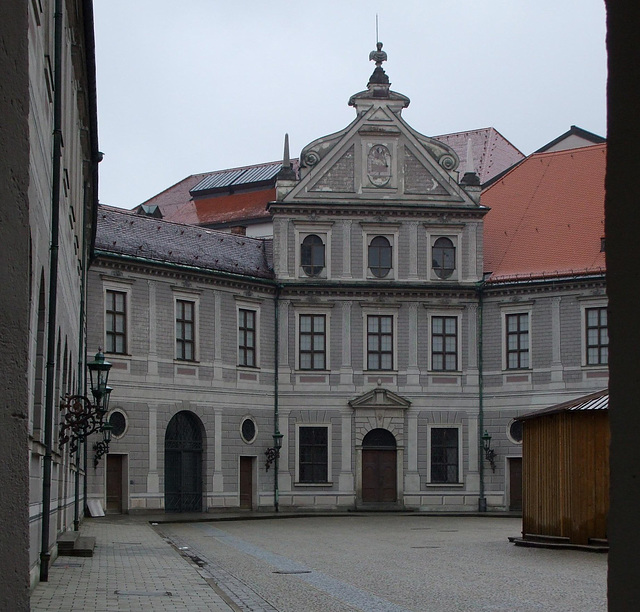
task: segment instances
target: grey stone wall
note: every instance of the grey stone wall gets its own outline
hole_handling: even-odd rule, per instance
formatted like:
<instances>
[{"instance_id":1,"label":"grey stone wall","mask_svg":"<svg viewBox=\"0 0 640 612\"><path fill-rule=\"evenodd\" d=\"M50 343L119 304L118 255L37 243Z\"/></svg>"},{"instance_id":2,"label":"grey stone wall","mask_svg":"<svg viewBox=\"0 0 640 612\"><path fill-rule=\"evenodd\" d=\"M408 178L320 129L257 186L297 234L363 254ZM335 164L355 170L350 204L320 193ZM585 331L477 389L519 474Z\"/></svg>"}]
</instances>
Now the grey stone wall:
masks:
<instances>
[{"instance_id":1,"label":"grey stone wall","mask_svg":"<svg viewBox=\"0 0 640 612\"><path fill-rule=\"evenodd\" d=\"M0 38L3 42L0 59L0 115L3 119L0 123L0 261L0 281L4 289L0 294L0 368L2 374L0 412L0 528L0 609L21 611L29 609L29 530L28 499L29 487L28 442L29 402L27 378L28 365L30 280L29 227L29 143L28 22L28 4L21 2L9 2L3 6L3 16L0 22Z\"/></svg>"}]
</instances>

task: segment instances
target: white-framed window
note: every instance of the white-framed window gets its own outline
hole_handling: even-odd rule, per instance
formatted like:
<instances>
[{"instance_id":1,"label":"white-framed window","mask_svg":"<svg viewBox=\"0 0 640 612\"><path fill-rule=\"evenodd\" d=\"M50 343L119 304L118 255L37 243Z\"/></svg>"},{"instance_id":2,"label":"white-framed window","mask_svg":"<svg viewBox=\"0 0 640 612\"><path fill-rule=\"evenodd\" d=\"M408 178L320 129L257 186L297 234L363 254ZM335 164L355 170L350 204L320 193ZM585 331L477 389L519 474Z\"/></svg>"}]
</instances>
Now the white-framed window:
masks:
<instances>
[{"instance_id":1,"label":"white-framed window","mask_svg":"<svg viewBox=\"0 0 640 612\"><path fill-rule=\"evenodd\" d=\"M459 372L462 368L461 358L462 354L461 350L462 334L461 325L462 313L458 311L446 310L429 311L428 317L429 321L429 350L428 367L431 372Z\"/></svg>"},{"instance_id":2,"label":"white-framed window","mask_svg":"<svg viewBox=\"0 0 640 612\"><path fill-rule=\"evenodd\" d=\"M241 367L255 368L259 367L259 341L260 319L260 303L256 301L252 301L244 299L236 299L237 326L238 332L238 345L237 364Z\"/></svg>"},{"instance_id":3,"label":"white-framed window","mask_svg":"<svg viewBox=\"0 0 640 612\"><path fill-rule=\"evenodd\" d=\"M296 484L305 485L331 485L331 424L296 423L295 460L295 478Z\"/></svg>"},{"instance_id":4,"label":"white-framed window","mask_svg":"<svg viewBox=\"0 0 640 612\"><path fill-rule=\"evenodd\" d=\"M175 359L179 361L197 361L199 353L198 339L199 303L199 295L189 292L174 289L174 309L175 331Z\"/></svg>"},{"instance_id":5,"label":"white-framed window","mask_svg":"<svg viewBox=\"0 0 640 612\"><path fill-rule=\"evenodd\" d=\"M398 278L398 244L399 224L377 224L361 223L363 234L363 249L364 277L368 279L393 280Z\"/></svg>"},{"instance_id":6,"label":"white-framed window","mask_svg":"<svg viewBox=\"0 0 640 612\"><path fill-rule=\"evenodd\" d=\"M126 355L130 354L130 322L131 318L130 309L131 283L103 280L104 320L104 353Z\"/></svg>"},{"instance_id":7,"label":"white-framed window","mask_svg":"<svg viewBox=\"0 0 640 612\"><path fill-rule=\"evenodd\" d=\"M396 370L397 356L397 307L382 307L376 308L364 307L363 312L363 328L366 340L364 347L364 359L363 370L368 371L392 371Z\"/></svg>"},{"instance_id":8,"label":"white-framed window","mask_svg":"<svg viewBox=\"0 0 640 612\"><path fill-rule=\"evenodd\" d=\"M581 302L582 338L582 364L588 366L608 366L608 348L609 344L608 325L608 310L606 301L601 300L585 300Z\"/></svg>"},{"instance_id":9,"label":"white-framed window","mask_svg":"<svg viewBox=\"0 0 640 612\"><path fill-rule=\"evenodd\" d=\"M310 278L327 279L331 277L331 223L318 223L294 222L296 246L295 260L296 276L300 278Z\"/></svg>"},{"instance_id":10,"label":"white-framed window","mask_svg":"<svg viewBox=\"0 0 640 612\"><path fill-rule=\"evenodd\" d=\"M428 476L427 480L429 484L450 485L461 484L463 480L462 459L462 424L427 424L427 444Z\"/></svg>"},{"instance_id":11,"label":"white-framed window","mask_svg":"<svg viewBox=\"0 0 640 612\"><path fill-rule=\"evenodd\" d=\"M107 419L108 423L112 426L111 434L113 438L118 439L122 438L126 434L128 427L128 420L125 412L118 408L114 408L110 413Z\"/></svg>"},{"instance_id":12,"label":"white-framed window","mask_svg":"<svg viewBox=\"0 0 640 612\"><path fill-rule=\"evenodd\" d=\"M428 252L427 256L428 266L428 279L434 281L448 280L449 281L459 281L461 278L460 266L461 260L462 228L452 227L436 227L428 226L427 230Z\"/></svg>"},{"instance_id":13,"label":"white-framed window","mask_svg":"<svg viewBox=\"0 0 640 612\"><path fill-rule=\"evenodd\" d=\"M296 309L296 368L301 371L326 371L330 369L330 350L330 308L300 307Z\"/></svg>"},{"instance_id":14,"label":"white-framed window","mask_svg":"<svg viewBox=\"0 0 640 612\"><path fill-rule=\"evenodd\" d=\"M532 331L531 327L532 315L532 304L520 304L501 308L503 342L502 347L502 364L503 370L530 370L532 366L531 352L532 342Z\"/></svg>"}]
</instances>

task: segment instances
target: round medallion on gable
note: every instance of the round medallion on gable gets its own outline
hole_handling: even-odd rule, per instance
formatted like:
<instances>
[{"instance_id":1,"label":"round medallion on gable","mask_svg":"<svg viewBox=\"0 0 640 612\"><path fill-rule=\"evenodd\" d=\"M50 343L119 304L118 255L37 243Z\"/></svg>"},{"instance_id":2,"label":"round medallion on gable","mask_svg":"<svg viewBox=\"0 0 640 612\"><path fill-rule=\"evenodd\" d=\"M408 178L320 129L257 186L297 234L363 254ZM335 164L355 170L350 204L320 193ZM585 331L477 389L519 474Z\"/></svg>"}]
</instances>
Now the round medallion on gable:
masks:
<instances>
[{"instance_id":1,"label":"round medallion on gable","mask_svg":"<svg viewBox=\"0 0 640 612\"><path fill-rule=\"evenodd\" d=\"M376 144L371 147L367 157L367 174L371 183L377 187L383 187L391 180L391 154L388 148L384 145L380 144Z\"/></svg>"}]
</instances>

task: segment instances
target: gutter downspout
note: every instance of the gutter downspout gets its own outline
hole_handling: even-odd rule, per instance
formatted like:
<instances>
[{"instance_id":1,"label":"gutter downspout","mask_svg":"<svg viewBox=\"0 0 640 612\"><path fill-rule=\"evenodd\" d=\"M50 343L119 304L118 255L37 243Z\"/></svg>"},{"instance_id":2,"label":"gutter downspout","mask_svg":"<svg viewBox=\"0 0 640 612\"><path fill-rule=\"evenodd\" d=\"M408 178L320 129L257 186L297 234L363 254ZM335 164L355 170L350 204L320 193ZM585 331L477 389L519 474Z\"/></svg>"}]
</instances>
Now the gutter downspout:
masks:
<instances>
[{"instance_id":1,"label":"gutter downspout","mask_svg":"<svg viewBox=\"0 0 640 612\"><path fill-rule=\"evenodd\" d=\"M87 273L86 222L87 200L90 186L85 183L82 240L83 249L82 256L82 270L80 300L79 325L78 360L78 374L77 395L85 395L85 364L86 356L85 337L84 333L85 329L85 313ZM80 485L80 446L76 452L76 474L74 500L74 531L78 531L80 522L79 513ZM86 473L86 461L85 463L85 475Z\"/></svg>"},{"instance_id":2,"label":"gutter downspout","mask_svg":"<svg viewBox=\"0 0 640 612\"><path fill-rule=\"evenodd\" d=\"M274 302L275 309L274 316L274 446L277 446L277 441L280 440L279 421L279 389L278 385L279 371L279 307L280 287L276 286ZM279 451L275 454L274 469L274 511L279 513Z\"/></svg>"},{"instance_id":3,"label":"gutter downspout","mask_svg":"<svg viewBox=\"0 0 640 612\"><path fill-rule=\"evenodd\" d=\"M477 441L479 452L479 483L480 487L478 505L478 512L487 512L487 503L485 495L484 470L484 453L482 437L484 429L483 383L483 299L484 281L480 281L477 288L478 296L478 313L477 317L478 335L478 417L478 437Z\"/></svg>"},{"instance_id":4,"label":"gutter downspout","mask_svg":"<svg viewBox=\"0 0 640 612\"><path fill-rule=\"evenodd\" d=\"M47 583L50 557L49 542L51 502L51 488L54 394L55 356L57 317L57 298L59 235L59 220L62 128L62 57L62 43L63 27L62 0L55 0L54 17L54 93L53 155L52 160L51 231L48 310L47 362L46 368L44 440L45 452L43 460L42 527L40 561L40 580Z\"/></svg>"}]
</instances>

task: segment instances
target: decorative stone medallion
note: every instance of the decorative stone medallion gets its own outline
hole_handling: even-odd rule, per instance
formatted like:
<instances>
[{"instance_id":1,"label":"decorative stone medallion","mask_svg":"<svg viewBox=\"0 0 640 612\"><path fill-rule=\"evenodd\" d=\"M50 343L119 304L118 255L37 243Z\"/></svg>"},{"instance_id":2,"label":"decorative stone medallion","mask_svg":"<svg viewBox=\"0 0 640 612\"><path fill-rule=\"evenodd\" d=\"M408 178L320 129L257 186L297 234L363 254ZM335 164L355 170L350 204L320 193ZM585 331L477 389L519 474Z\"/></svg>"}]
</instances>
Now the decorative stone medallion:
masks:
<instances>
[{"instance_id":1,"label":"decorative stone medallion","mask_svg":"<svg viewBox=\"0 0 640 612\"><path fill-rule=\"evenodd\" d=\"M385 145L380 144L376 144L371 147L367 157L367 174L370 181L375 187L382 187L388 184L391 178L391 154L389 150Z\"/></svg>"}]
</instances>

